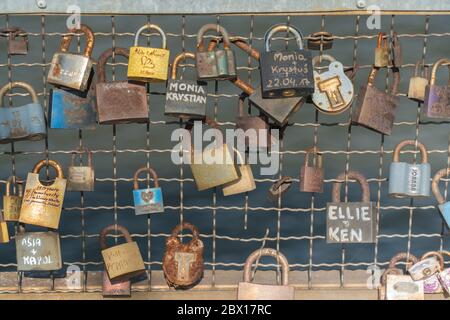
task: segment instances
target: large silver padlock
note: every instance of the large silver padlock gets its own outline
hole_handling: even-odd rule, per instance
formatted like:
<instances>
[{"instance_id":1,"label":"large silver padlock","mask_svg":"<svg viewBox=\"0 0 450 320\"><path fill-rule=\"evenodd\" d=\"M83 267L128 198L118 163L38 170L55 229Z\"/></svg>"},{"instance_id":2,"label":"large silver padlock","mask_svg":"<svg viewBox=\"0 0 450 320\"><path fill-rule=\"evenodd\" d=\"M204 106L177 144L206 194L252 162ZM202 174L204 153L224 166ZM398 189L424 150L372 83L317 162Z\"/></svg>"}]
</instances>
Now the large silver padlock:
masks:
<instances>
[{"instance_id":1,"label":"large silver padlock","mask_svg":"<svg viewBox=\"0 0 450 320\"><path fill-rule=\"evenodd\" d=\"M450 176L450 168L445 168L438 171L433 178L432 183L432 191L438 203L438 207L441 214L448 228L450 228L450 201L446 202L439 189L439 182L441 178L446 176Z\"/></svg>"}]
</instances>

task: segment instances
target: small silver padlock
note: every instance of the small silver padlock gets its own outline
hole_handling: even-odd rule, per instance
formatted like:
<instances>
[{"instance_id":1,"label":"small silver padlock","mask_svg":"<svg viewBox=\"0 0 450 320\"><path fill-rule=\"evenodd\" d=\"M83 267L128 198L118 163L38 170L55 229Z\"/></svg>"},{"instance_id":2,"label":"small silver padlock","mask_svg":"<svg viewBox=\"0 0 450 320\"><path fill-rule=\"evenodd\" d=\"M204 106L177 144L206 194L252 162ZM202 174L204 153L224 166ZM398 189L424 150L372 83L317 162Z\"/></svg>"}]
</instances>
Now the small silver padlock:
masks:
<instances>
[{"instance_id":1,"label":"small silver padlock","mask_svg":"<svg viewBox=\"0 0 450 320\"><path fill-rule=\"evenodd\" d=\"M410 274L412 279L416 281L421 280L422 280L431 276L440 271L440 265L438 259L434 255L429 257L423 258L418 262L414 264L411 268L408 269L409 274Z\"/></svg>"},{"instance_id":2,"label":"small silver padlock","mask_svg":"<svg viewBox=\"0 0 450 320\"><path fill-rule=\"evenodd\" d=\"M87 147L78 149L80 153L86 153L88 160L88 165L75 166L74 159L75 157L75 153L72 153L71 164L68 168L67 191L94 191L95 177L94 169L92 159L92 152L89 151Z\"/></svg>"}]
</instances>

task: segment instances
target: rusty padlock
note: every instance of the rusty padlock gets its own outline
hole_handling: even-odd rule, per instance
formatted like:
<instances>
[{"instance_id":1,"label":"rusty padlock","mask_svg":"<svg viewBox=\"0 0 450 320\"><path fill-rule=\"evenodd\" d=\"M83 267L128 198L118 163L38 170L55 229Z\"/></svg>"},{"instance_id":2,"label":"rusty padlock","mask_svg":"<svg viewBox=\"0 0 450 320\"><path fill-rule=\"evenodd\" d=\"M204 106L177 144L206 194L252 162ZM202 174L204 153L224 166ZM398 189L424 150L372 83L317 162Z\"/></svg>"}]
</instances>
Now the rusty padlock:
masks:
<instances>
[{"instance_id":1,"label":"rusty padlock","mask_svg":"<svg viewBox=\"0 0 450 320\"><path fill-rule=\"evenodd\" d=\"M64 179L63 169L57 161L43 159L36 164L32 172L28 174L19 218L19 222L29 224L55 229L58 229L65 193L66 185L66 179ZM46 165L55 169L56 173L56 178L52 184L44 184L39 181L39 172Z\"/></svg>"},{"instance_id":2,"label":"rusty padlock","mask_svg":"<svg viewBox=\"0 0 450 320\"><path fill-rule=\"evenodd\" d=\"M430 80L429 85L426 86L423 113L426 117L431 118L450 118L450 79L448 85L436 85L436 73L438 68L444 64L450 64L450 59L439 59L433 66ZM449 70L450 72L450 65L448 65Z\"/></svg>"},{"instance_id":3,"label":"rusty padlock","mask_svg":"<svg viewBox=\"0 0 450 320\"><path fill-rule=\"evenodd\" d=\"M282 253L270 248L262 248L264 249L259 249L250 254L245 263L244 268L243 282L239 282L238 289L238 300L294 300L295 295L295 291L294 287L289 285L289 264L286 258ZM252 282L252 266L261 256L267 256L274 257L281 266L281 285L256 284Z\"/></svg>"},{"instance_id":4,"label":"rusty padlock","mask_svg":"<svg viewBox=\"0 0 450 320\"><path fill-rule=\"evenodd\" d=\"M102 296L105 297L130 297L131 295L131 281L127 280L122 281L118 282L112 283L111 282L108 275L106 271L102 271Z\"/></svg>"},{"instance_id":5,"label":"rusty padlock","mask_svg":"<svg viewBox=\"0 0 450 320\"><path fill-rule=\"evenodd\" d=\"M166 241L166 247L163 259L163 271L168 285L177 288L188 288L193 286L199 282L202 278L204 269L203 256L204 247L203 243L200 239L198 229L191 223L184 222L178 225L172 230L171 235ZM192 239L189 243L185 244L178 239L178 235L181 231L187 229L192 232Z\"/></svg>"},{"instance_id":6,"label":"rusty padlock","mask_svg":"<svg viewBox=\"0 0 450 320\"><path fill-rule=\"evenodd\" d=\"M439 183L440 179L446 176L450 176L450 168L445 168L438 171L433 178L432 183L432 191L438 203L438 208L441 215L448 229L449 227L450 229L450 201L446 202L439 189Z\"/></svg>"},{"instance_id":7,"label":"rusty padlock","mask_svg":"<svg viewBox=\"0 0 450 320\"><path fill-rule=\"evenodd\" d=\"M291 177L287 176L280 177L277 181L272 184L268 191L268 199L272 201L277 201L279 197L289 189L293 181L292 181Z\"/></svg>"},{"instance_id":8,"label":"rusty padlock","mask_svg":"<svg viewBox=\"0 0 450 320\"><path fill-rule=\"evenodd\" d=\"M101 249L101 253L105 264L105 268L112 283L122 282L130 279L145 272L145 266L137 243L132 240L131 236L126 228L120 225L111 225L104 228L101 232L99 238ZM113 246L108 248L106 242L106 235L116 230L124 236L126 243Z\"/></svg>"},{"instance_id":9,"label":"rusty padlock","mask_svg":"<svg viewBox=\"0 0 450 320\"><path fill-rule=\"evenodd\" d=\"M322 163L322 155L318 147L312 147L307 150L305 155L304 164L301 168L300 172L299 187L300 192L308 192L323 193L323 187L324 171ZM313 166L309 166L310 155L314 156L317 155L315 165Z\"/></svg>"},{"instance_id":10,"label":"rusty padlock","mask_svg":"<svg viewBox=\"0 0 450 320\"><path fill-rule=\"evenodd\" d=\"M429 83L428 78L428 67L420 60L416 62L413 77L410 78L408 92L408 98L415 101L420 102L424 102L425 97L425 93L426 87ZM421 66L423 66L422 72L418 72Z\"/></svg>"},{"instance_id":11,"label":"rusty padlock","mask_svg":"<svg viewBox=\"0 0 450 320\"><path fill-rule=\"evenodd\" d=\"M238 180L227 183L223 185L223 195L228 196L251 191L257 188L256 187L252 171L250 164L246 164L245 159L237 149L233 147L234 152L237 156L240 174L240 176Z\"/></svg>"},{"instance_id":12,"label":"rusty padlock","mask_svg":"<svg viewBox=\"0 0 450 320\"><path fill-rule=\"evenodd\" d=\"M356 108L352 115L352 122L363 126L367 128L386 135L391 135L399 98L396 96L400 80L400 76L399 69L393 67L393 81L391 85L390 92L388 93L375 87L374 84L376 75L379 69L373 67L369 75L367 86L361 86L356 103Z\"/></svg>"},{"instance_id":13,"label":"rusty padlock","mask_svg":"<svg viewBox=\"0 0 450 320\"><path fill-rule=\"evenodd\" d=\"M92 158L92 152L86 147L80 147L77 153L72 151L71 160L71 164L68 168L67 191L94 191L95 175ZM82 158L82 153L86 153L88 162L87 165L75 166L75 156L78 152L79 153Z\"/></svg>"},{"instance_id":14,"label":"rusty padlock","mask_svg":"<svg viewBox=\"0 0 450 320\"><path fill-rule=\"evenodd\" d=\"M307 46L309 50L327 50L332 48L333 42L333 36L330 32L324 31L318 31L320 32L315 32L309 35L307 43Z\"/></svg>"},{"instance_id":15,"label":"rusty padlock","mask_svg":"<svg viewBox=\"0 0 450 320\"><path fill-rule=\"evenodd\" d=\"M6 192L3 198L3 219L6 221L18 221L19 219L22 202L23 196L23 181L22 181L14 176L10 176L6 183ZM14 188L17 192L17 194L11 194L11 184L13 184Z\"/></svg>"},{"instance_id":16,"label":"rusty padlock","mask_svg":"<svg viewBox=\"0 0 450 320\"><path fill-rule=\"evenodd\" d=\"M126 80L120 81L106 82L105 66L108 59L113 56L113 49L107 49L100 57L98 61L98 80L96 86L96 93L98 117L98 123L103 124L143 123L149 121L149 115L146 88L144 84L140 83L132 83ZM124 48L114 48L114 54L129 58L128 50Z\"/></svg>"},{"instance_id":17,"label":"rusty padlock","mask_svg":"<svg viewBox=\"0 0 450 320\"><path fill-rule=\"evenodd\" d=\"M431 275L424 275L424 273L418 273L419 277L423 278L424 286L424 293L426 294L443 293L443 287L445 288L445 292L448 292L448 287L446 284L445 280L448 276L450 269L443 270L445 269L443 256L440 252L434 251L430 251L423 255L418 263L419 264L424 261L428 261L428 259L433 258L432 263L428 269ZM412 277L411 270L412 268L409 269L411 275ZM425 269L420 270L425 272ZM436 268L438 270L432 270Z\"/></svg>"},{"instance_id":18,"label":"rusty padlock","mask_svg":"<svg viewBox=\"0 0 450 320\"><path fill-rule=\"evenodd\" d=\"M377 41L377 45L375 49L375 57L374 66L378 68L385 67L389 66L389 50L387 36L385 32L380 32L378 35Z\"/></svg>"},{"instance_id":19,"label":"rusty padlock","mask_svg":"<svg viewBox=\"0 0 450 320\"><path fill-rule=\"evenodd\" d=\"M8 243L9 241L9 233L7 224L1 212L0 213L0 243Z\"/></svg>"},{"instance_id":20,"label":"rusty padlock","mask_svg":"<svg viewBox=\"0 0 450 320\"><path fill-rule=\"evenodd\" d=\"M156 172L150 167L144 167L146 166L140 168L135 172L133 182L134 187L133 194L135 213L137 215L155 213L159 213L164 212L164 208L162 190L159 186L158 177ZM151 175L154 182L154 187L150 188L140 189L138 183L138 179L139 175L144 172L148 173Z\"/></svg>"},{"instance_id":21,"label":"rusty padlock","mask_svg":"<svg viewBox=\"0 0 450 320\"><path fill-rule=\"evenodd\" d=\"M22 29L18 27L12 27L1 30L0 31L8 35L8 55L26 55L28 52L28 34Z\"/></svg>"}]
</instances>

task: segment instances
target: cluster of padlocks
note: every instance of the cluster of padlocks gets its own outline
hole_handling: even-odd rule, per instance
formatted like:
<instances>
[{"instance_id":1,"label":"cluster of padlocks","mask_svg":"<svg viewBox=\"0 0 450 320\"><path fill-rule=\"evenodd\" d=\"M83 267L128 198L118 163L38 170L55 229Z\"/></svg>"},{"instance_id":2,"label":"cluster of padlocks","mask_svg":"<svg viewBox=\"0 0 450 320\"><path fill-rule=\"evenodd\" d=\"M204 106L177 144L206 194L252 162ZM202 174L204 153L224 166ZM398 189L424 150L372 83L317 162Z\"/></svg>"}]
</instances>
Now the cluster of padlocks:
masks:
<instances>
[{"instance_id":1,"label":"cluster of padlocks","mask_svg":"<svg viewBox=\"0 0 450 320\"><path fill-rule=\"evenodd\" d=\"M149 121L146 82L167 81L165 114L186 121L186 129L192 130L194 119L218 129L218 124L207 116L207 81L229 80L243 91L239 99L239 112L235 128L263 130L267 139L246 139L246 145L269 151L275 139L270 133L273 128L285 130L289 119L306 102L312 103L321 113L336 114L349 110L355 95L352 80L358 67L347 69L331 55L323 54L312 57L312 50L326 50L332 48L331 34L317 33L318 42L313 36L304 50L301 32L292 25L274 25L265 34L265 51L260 53L241 38L229 35L221 25L205 24L198 32L196 53L182 52L173 59L169 80L169 52L164 31L158 25L148 24L137 30L134 45L129 49L116 47L101 53L97 65L97 79L93 78L93 62L91 55L94 45L94 34L86 24L64 36L59 50L53 57L47 78L48 83L55 85L50 94L48 120L35 92L29 84L22 82L7 83L0 91L0 100L11 88L22 87L30 93L32 103L0 109L0 144L24 140L41 140L47 137L47 126L56 129L91 129L97 124L145 123ZM0 231L0 242L9 242L9 236L6 221L18 222L20 226L16 239L18 272L49 272L63 268L58 232L65 191L93 192L95 179L92 154L86 147L73 154L66 179L62 166L54 160L46 159L39 161L27 177L26 183L13 176L7 180ZM375 51L375 60L366 85L360 88L352 116L352 122L388 136L392 133L398 99L396 95L400 79L401 47L395 33L390 37L380 32ZM339 175L333 187L331 202L327 204L327 243L374 243L376 239L376 207L370 200L369 186L364 176L357 171L346 171ZM445 202L438 185L440 179L450 174L450 168L439 170L432 180L426 147L418 141L404 140L395 148L389 174L389 194L393 197L429 197L432 189L445 222L450 225L450 202ZM105 267L103 291L105 295L126 295L130 293L130 281L145 272L145 265L137 245L123 226L111 224L100 232L100 241ZM293 288L288 285L289 264L282 253L269 249L252 252L245 265L244 282L239 284L239 298L293 299ZM196 227L187 222L175 227L166 243L163 268L168 284L177 288L189 288L199 282L203 273L203 245ZM224 144L213 149L196 151L203 160L217 153L224 155L227 164L191 163L192 174L199 191L221 186L225 196L249 192L256 188L251 167L237 150L232 151ZM437 67L450 62L440 58L433 66L430 79L419 70L422 65L418 62L409 86L408 98L424 103L425 116L432 118L450 118L449 86L435 85ZM162 192L155 169L143 166L135 172L133 196L136 215L164 212ZM251 282L250 270L253 262L262 255L274 256L282 265L283 285L263 289ZM323 193L324 171L320 150L315 147L308 150L300 174L300 192ZM256 89L238 77L232 44L260 62L261 84ZM127 80L107 82L105 72L106 61L116 55L129 58ZM340 198L341 183L356 179L362 187L362 202L342 202ZM270 50L270 40L279 32L292 33L298 46L297 50ZM141 47L137 44L140 34L146 29L158 31L162 38L162 48ZM394 77L389 92L375 88L374 83L378 70L389 66ZM177 79L177 67L185 59L195 60L197 80ZM400 161L400 151L408 145L420 149L422 164L413 164ZM87 42L84 54L68 52L73 35L84 32ZM291 184L289 177L284 177L270 187L269 199L277 199ZM122 234L128 242L110 247L105 243L107 234L115 231ZM39 172L44 166L56 169L56 178L52 183L39 181ZM140 188L138 182L141 173L148 173L154 182L154 188ZM177 235L184 229L192 230L193 238L188 244L181 243ZM245 98L261 112L258 116L245 114L244 107ZM73 163L76 154L88 155L88 165L78 167ZM24 232L27 224L53 229L46 232ZM219 35L205 44L205 33L215 30ZM322 71L317 68L323 60L329 61L328 70ZM394 258L389 270L399 278ZM12 44L9 54L23 54L27 50L16 50ZM241 159L239 167L233 163L233 152ZM433 253L433 259L442 261L441 253ZM390 286L391 273L382 288ZM437 262L436 272L444 272ZM391 55L388 43L389 38L393 49ZM414 267L409 271L413 277Z\"/></svg>"}]
</instances>

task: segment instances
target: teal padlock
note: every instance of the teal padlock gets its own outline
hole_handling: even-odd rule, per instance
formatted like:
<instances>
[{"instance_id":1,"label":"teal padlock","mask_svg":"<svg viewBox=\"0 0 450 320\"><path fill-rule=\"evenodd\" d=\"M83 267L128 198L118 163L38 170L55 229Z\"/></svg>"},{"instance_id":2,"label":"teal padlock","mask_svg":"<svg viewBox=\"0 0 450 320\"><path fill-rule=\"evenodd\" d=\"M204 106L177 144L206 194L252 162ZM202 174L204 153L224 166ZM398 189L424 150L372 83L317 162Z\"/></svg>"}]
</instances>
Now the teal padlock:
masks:
<instances>
[{"instance_id":1,"label":"teal padlock","mask_svg":"<svg viewBox=\"0 0 450 320\"><path fill-rule=\"evenodd\" d=\"M441 193L439 189L439 183L440 179L446 176L450 176L450 168L445 168L438 171L433 178L432 183L432 191L438 203L438 207L441 214L448 228L450 228L450 201L445 202L445 200Z\"/></svg>"},{"instance_id":2,"label":"teal padlock","mask_svg":"<svg viewBox=\"0 0 450 320\"><path fill-rule=\"evenodd\" d=\"M159 187L158 178L156 172L150 167L142 167L136 171L134 177L134 188L133 193L135 210L135 214L138 215L154 213L159 213L164 212L163 197L161 188ZM138 180L139 175L144 172L148 172L152 177L154 181L154 188L139 189Z\"/></svg>"}]
</instances>

